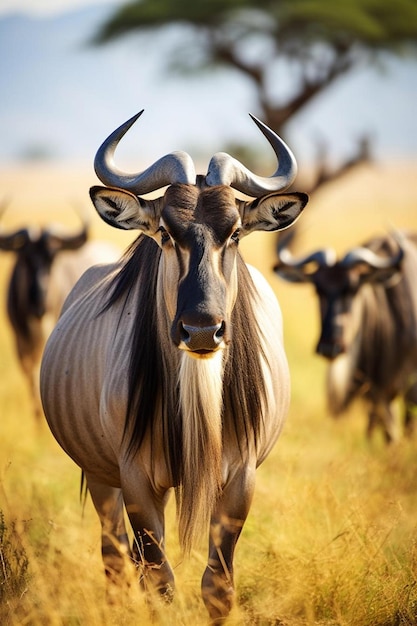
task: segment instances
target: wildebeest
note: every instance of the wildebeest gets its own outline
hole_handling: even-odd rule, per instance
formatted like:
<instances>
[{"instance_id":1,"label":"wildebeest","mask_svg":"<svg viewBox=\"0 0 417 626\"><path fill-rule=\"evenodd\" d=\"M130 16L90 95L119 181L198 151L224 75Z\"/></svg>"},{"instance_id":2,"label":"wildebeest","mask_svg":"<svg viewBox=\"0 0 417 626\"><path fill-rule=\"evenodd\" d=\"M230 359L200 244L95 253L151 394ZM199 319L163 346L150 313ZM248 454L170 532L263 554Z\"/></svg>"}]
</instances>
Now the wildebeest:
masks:
<instances>
[{"instance_id":1,"label":"wildebeest","mask_svg":"<svg viewBox=\"0 0 417 626\"><path fill-rule=\"evenodd\" d=\"M369 438L377 425L382 427L387 442L391 442L396 434L391 402L398 396L403 396L405 403L405 431L411 433L413 426L413 409L417 403L417 289L416 285L417 267L417 235L396 232L384 236L374 237L360 246L352 249L337 261L335 250L329 249L320 250L296 259L289 250L288 239L283 239L278 247L279 262L274 269L283 278L292 282L308 282L314 285L320 306L321 332L316 352L330 360L327 377L327 394L330 413L338 416L358 397L364 398L368 406L368 420L367 433Z\"/></svg>"},{"instance_id":2,"label":"wildebeest","mask_svg":"<svg viewBox=\"0 0 417 626\"><path fill-rule=\"evenodd\" d=\"M63 314L47 344L41 369L41 390L46 418L58 442L82 469L102 526L102 548L106 572L111 580L124 569L119 545L126 549L140 568L142 586L155 589L168 601L173 596L174 576L164 551L164 509L170 488L175 488L180 542L186 554L210 522L209 558L202 580L202 596L213 621L223 620L231 608L233 596L233 553L253 496L255 470L271 450L283 426L289 403L289 373L283 346L280 309L270 286L259 272L245 265L238 251L239 239L255 231L274 231L288 227L298 217L308 200L303 193L276 193L292 184L296 173L295 158L280 138L261 122L253 118L277 154L278 169L271 178L258 177L225 152L213 155L206 175L196 175L191 157L183 152L170 153L139 174L123 174L114 166L113 153L119 141L137 118L138 114L112 133L99 148L95 161L96 174L107 187L93 186L89 193L100 216L113 227L143 231L126 254L123 268L90 269L70 294ZM133 552L129 547L123 515L124 504L134 533ZM163 196L147 201L141 195L168 185ZM253 197L249 200L236 200L232 188Z\"/></svg>"},{"instance_id":3,"label":"wildebeest","mask_svg":"<svg viewBox=\"0 0 417 626\"><path fill-rule=\"evenodd\" d=\"M88 226L85 222L75 233L63 235L62 230L55 227L41 227L33 225L8 232L0 232L0 250L15 253L15 259L8 287L7 300L7 312L14 335L17 355L23 371L29 385L35 415L38 419L42 412L39 394L39 366L46 339L57 320L63 303L69 292L83 272L94 263L116 260L116 249L108 244L96 242L88 242Z\"/></svg>"}]
</instances>

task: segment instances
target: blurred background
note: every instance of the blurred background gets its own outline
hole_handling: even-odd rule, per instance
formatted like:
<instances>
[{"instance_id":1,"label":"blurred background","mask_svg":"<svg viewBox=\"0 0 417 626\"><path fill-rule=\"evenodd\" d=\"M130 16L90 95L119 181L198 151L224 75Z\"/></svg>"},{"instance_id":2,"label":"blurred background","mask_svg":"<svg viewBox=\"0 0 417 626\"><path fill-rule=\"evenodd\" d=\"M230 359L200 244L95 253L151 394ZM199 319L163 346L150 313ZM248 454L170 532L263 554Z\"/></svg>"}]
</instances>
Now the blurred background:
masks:
<instances>
[{"instance_id":1,"label":"blurred background","mask_svg":"<svg viewBox=\"0 0 417 626\"><path fill-rule=\"evenodd\" d=\"M45 0L1 0L0 7L0 172L3 196L12 196L15 209L28 201L29 177L16 194L9 174L25 166L28 173L44 164L56 171L65 168L68 185L62 188L59 176L49 177L48 194L53 204L70 194L81 203L86 201L84 179L78 185L71 172L92 174L92 161L98 145L108 133L143 107L146 113L122 142L117 157L121 167L137 169L175 149L189 151L203 172L212 153L227 149L263 174L275 166L262 137L248 116L251 111L288 141L301 167L297 187L312 192L367 162L383 166L408 165L417 159L417 122L415 107L417 84L415 2L403 0L394 7L386 1L348 0L333 7L327 1L233 2L209 1L197 4L184 0L172 7L168 1L124 2L120 0L51 1ZM392 188L402 184L394 170L388 178Z\"/></svg>"},{"instance_id":2,"label":"blurred background","mask_svg":"<svg viewBox=\"0 0 417 626\"><path fill-rule=\"evenodd\" d=\"M213 153L227 150L258 174L270 175L276 167L269 146L247 114L254 113L287 141L300 165L295 188L310 193L310 201L297 226L293 249L301 255L329 245L340 253L394 227L417 230L417 4L415 0L256 0L141 0L0 0L0 235L30 224L45 225L55 221L71 233L80 227L80 213L89 220L91 239L107 239L123 251L134 235L111 229L95 215L87 190L98 182L92 167L95 151L107 135L143 107L146 111L118 147L116 158L119 168L136 172L172 150L187 150L203 174ZM355 405L346 419L331 420L325 403L326 362L313 352L319 335L318 301L310 285L289 285L275 275L277 236L254 233L241 243L245 258L261 269L273 287L283 308L286 347L292 376L292 402L289 419L280 443L259 471L257 496L240 541L237 559L240 610L231 624L411 626L417 622L416 438L388 448L381 437L370 443L365 438L366 419L363 407ZM16 358L14 342L6 314L6 292L15 255L0 252L0 553L10 572L0 587L0 622L10 624L135 624L135 599L124 614L109 614L104 606L90 602L102 588L98 522L89 504L81 525L78 504L79 472L53 440L46 426L35 427L28 391ZM173 529L167 531L184 590L165 624L203 624L198 589L203 557L194 553L190 567L177 555ZM80 588L80 553L88 565ZM175 514L171 512L170 527L175 527ZM23 566L27 557L31 578Z\"/></svg>"}]
</instances>

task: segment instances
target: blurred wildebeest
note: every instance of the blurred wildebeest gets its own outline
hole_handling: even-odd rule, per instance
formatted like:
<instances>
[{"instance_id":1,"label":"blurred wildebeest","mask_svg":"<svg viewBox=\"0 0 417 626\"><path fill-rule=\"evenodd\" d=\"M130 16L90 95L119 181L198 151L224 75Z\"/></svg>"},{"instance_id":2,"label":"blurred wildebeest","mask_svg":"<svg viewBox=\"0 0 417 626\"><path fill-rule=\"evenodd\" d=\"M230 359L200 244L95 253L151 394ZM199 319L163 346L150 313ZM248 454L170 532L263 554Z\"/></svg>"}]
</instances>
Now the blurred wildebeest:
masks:
<instances>
[{"instance_id":1,"label":"blurred wildebeest","mask_svg":"<svg viewBox=\"0 0 417 626\"><path fill-rule=\"evenodd\" d=\"M17 355L25 376L29 384L35 414L38 419L42 414L39 393L39 369L41 357L45 342L57 319L66 296L79 278L92 264L115 261L120 255L112 245L102 242L88 242L88 227L85 222L75 233L63 235L60 227L41 227L33 225L8 232L0 232L0 250L15 253L15 259L8 287L7 300L7 312L14 334Z\"/></svg>"},{"instance_id":2,"label":"blurred wildebeest","mask_svg":"<svg viewBox=\"0 0 417 626\"><path fill-rule=\"evenodd\" d=\"M289 373L282 340L281 312L271 287L258 271L247 267L239 253L239 240L254 231L276 231L291 225L308 202L305 193L282 193L295 180L296 164L292 153L274 132L254 118L279 159L276 173L269 178L257 176L224 152L212 156L206 175L196 175L192 158L184 152L170 153L139 174L122 174L114 165L113 152L138 115L113 132L98 150L95 162L97 174L106 187L93 187L90 192L93 203L103 219L113 227L143 231L133 244L119 271L112 267L87 272L69 296L63 313L46 346L41 369L41 391L46 417L57 440L85 472L88 488L102 524L102 552L107 573L113 580L123 567L123 553L132 555L140 569L142 586L156 589L167 602L173 598L174 575L165 553L164 511L170 489L176 489L181 546L188 552L200 532L210 530L208 562L202 580L202 595L214 624L223 624L234 600L233 554L252 501L256 468L265 459L279 435L289 407ZM131 553L125 527L124 504L134 533L134 545ZM138 195L168 186L163 196L149 201ZM236 200L233 188L253 198Z\"/></svg>"},{"instance_id":3,"label":"blurred wildebeest","mask_svg":"<svg viewBox=\"0 0 417 626\"><path fill-rule=\"evenodd\" d=\"M273 270L289 282L308 282L314 285L320 306L321 332L316 352L330 360L327 377L327 394L330 413L338 415L347 409L354 398L363 397L368 405L368 422L367 433L369 438L376 425L380 425L388 443L394 438L394 418L391 405L396 396L403 396L405 403L404 427L407 434L413 430L413 410L417 403L417 234L394 233L373 238L359 247L353 248L337 261L335 250L329 249L318 250L301 258L295 258L289 248L290 236L278 242L278 263Z\"/></svg>"}]
</instances>

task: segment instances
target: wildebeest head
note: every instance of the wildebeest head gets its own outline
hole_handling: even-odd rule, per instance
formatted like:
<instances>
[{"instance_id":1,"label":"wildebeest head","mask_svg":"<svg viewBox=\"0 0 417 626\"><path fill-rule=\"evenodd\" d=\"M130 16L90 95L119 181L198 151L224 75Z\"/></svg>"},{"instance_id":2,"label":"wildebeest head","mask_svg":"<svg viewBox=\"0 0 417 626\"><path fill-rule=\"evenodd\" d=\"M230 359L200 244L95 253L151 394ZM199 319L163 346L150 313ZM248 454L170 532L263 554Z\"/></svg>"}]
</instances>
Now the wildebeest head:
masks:
<instances>
[{"instance_id":1,"label":"wildebeest head","mask_svg":"<svg viewBox=\"0 0 417 626\"><path fill-rule=\"evenodd\" d=\"M274 175L268 178L256 176L235 159L224 153L213 155L206 176L197 176L191 158L185 152L176 152L165 156L143 172L130 175L124 174L117 170L113 162L113 155L119 141L139 116L139 114L114 131L98 150L95 162L96 174L107 187L93 187L90 193L94 204L102 218L110 224L119 228L140 230L155 241L161 249L160 277L164 302L171 329L171 339L176 346L199 358L212 355L230 341L230 317L237 294L237 253L239 239L255 230L275 231L285 228L294 222L307 202L307 195L299 193L284 194L276 192L286 189L295 179L296 165L293 155L279 137L257 119L253 118L273 148L278 160L278 168ZM165 195L152 201L138 196L168 185ZM237 200L231 187L257 199L253 200Z\"/></svg>"},{"instance_id":2,"label":"wildebeest head","mask_svg":"<svg viewBox=\"0 0 417 626\"><path fill-rule=\"evenodd\" d=\"M399 274L404 253L399 239L390 238L376 239L362 246L354 248L338 260L333 249L322 249L296 259L285 245L279 246L278 253L279 261L273 271L289 282L311 282L314 286L319 300L321 324L321 333L316 349L317 353L329 359L333 359L347 350L357 331L357 324L361 323L360 317L355 317L355 305L358 301L357 297L364 285L389 285Z\"/></svg>"},{"instance_id":3,"label":"wildebeest head","mask_svg":"<svg viewBox=\"0 0 417 626\"><path fill-rule=\"evenodd\" d=\"M9 311L13 316L15 323L25 328L26 317L34 317L39 319L45 314L46 297L49 276L52 264L57 254L62 251L79 249L86 242L88 235L88 228L85 223L81 230L71 235L63 236L51 228L27 227L12 232L0 234L0 250L14 252L16 256L16 261L12 273L9 289Z\"/></svg>"}]
</instances>

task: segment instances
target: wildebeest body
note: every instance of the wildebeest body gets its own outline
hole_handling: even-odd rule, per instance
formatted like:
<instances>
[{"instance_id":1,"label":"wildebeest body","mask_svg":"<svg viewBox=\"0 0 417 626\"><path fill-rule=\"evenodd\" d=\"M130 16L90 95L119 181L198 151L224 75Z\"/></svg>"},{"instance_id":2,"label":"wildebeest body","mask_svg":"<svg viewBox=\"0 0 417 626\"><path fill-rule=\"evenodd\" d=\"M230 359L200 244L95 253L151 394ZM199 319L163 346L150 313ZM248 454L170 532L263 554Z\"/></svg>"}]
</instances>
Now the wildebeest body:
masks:
<instances>
[{"instance_id":1,"label":"wildebeest body","mask_svg":"<svg viewBox=\"0 0 417 626\"><path fill-rule=\"evenodd\" d=\"M202 582L203 597L213 622L220 623L229 613L233 597L233 553L252 500L256 467L266 458L282 428L289 404L289 373L283 345L281 312L272 290L259 272L245 265L238 251L239 238L255 230L276 230L292 224L308 201L304 194L261 193L262 186L285 189L294 175L293 157L269 129L263 131L277 152L281 150L283 163L273 180L253 177L223 153L212 159L206 176L197 176L186 153L172 153L141 174L126 176L113 172L109 152L132 123L132 119L110 136L99 153L98 173L108 187L94 187L89 191L98 213L113 227L142 230L119 267L93 268L81 278L67 300L62 315L46 346L41 373L42 398L50 428L61 445L82 469L102 526L102 552L107 573L111 580L122 570L121 545L140 567L142 586L155 588L166 600L173 596L174 577L164 551L164 509L171 487L176 491L180 542L187 552L210 524L209 558ZM149 201L137 195L140 189L148 191L169 184L163 196ZM257 192L256 200L237 200L231 188L232 183L245 193ZM133 550L129 548L123 512L125 506L134 535Z\"/></svg>"},{"instance_id":2,"label":"wildebeest body","mask_svg":"<svg viewBox=\"0 0 417 626\"><path fill-rule=\"evenodd\" d=\"M62 305L69 292L83 272L95 263L108 262L117 259L120 254L115 247L103 242L88 242L88 229L85 225L80 232L70 235L58 234L57 229L32 227L0 235L0 250L14 253L15 259L12 269L7 292L7 314L14 334L17 356L29 385L35 415L39 418L41 414L41 408L39 396L39 373L40 361L45 342L59 316Z\"/></svg>"},{"instance_id":3,"label":"wildebeest body","mask_svg":"<svg viewBox=\"0 0 417 626\"><path fill-rule=\"evenodd\" d=\"M280 262L276 267L277 274L293 282L311 282L314 286L320 303L321 332L316 351L330 360L327 375L327 396L330 410L333 415L339 415L348 408L353 400L359 397L368 403L368 436L372 433L376 425L381 425L388 442L395 437L394 419L391 404L397 396L402 395L405 401L405 425L407 432L413 429L412 408L417 402L417 291L415 285L417 270L417 237L409 233L394 233L394 235L376 237L347 253L338 262L332 250L318 251L300 259L290 259L282 249L279 253Z\"/></svg>"}]
</instances>

